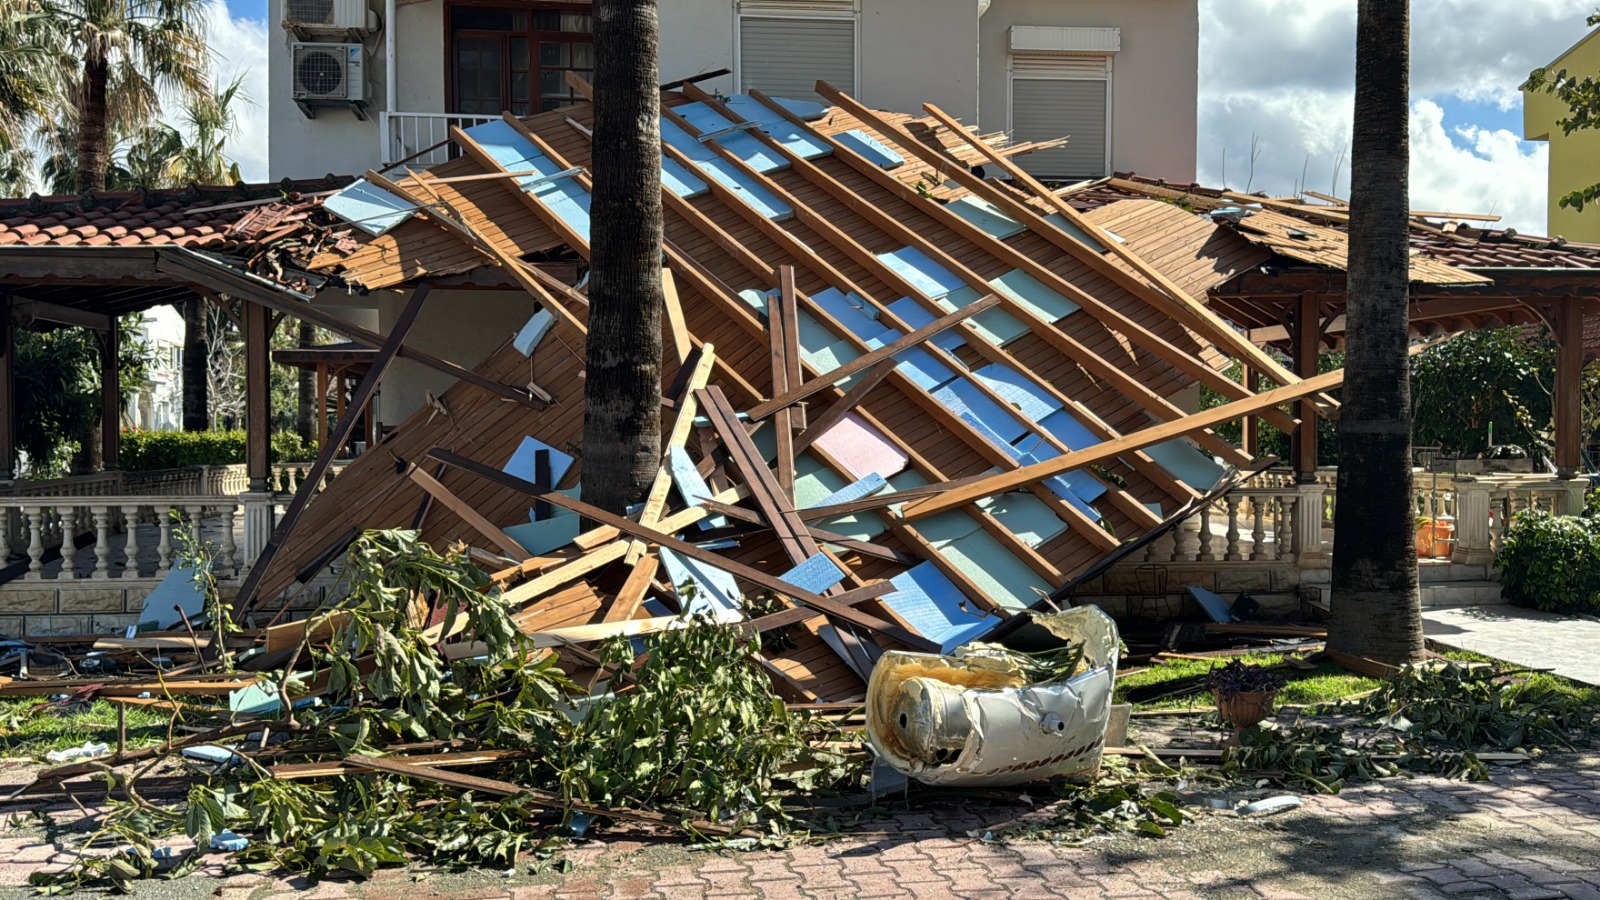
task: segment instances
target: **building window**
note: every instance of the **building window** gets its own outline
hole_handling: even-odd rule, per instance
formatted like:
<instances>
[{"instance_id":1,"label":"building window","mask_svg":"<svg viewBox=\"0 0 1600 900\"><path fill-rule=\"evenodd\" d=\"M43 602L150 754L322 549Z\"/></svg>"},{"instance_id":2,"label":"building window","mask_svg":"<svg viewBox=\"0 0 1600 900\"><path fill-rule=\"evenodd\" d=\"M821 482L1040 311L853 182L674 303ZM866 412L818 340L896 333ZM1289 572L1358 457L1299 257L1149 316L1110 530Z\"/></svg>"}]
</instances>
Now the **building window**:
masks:
<instances>
[{"instance_id":1,"label":"building window","mask_svg":"<svg viewBox=\"0 0 1600 900\"><path fill-rule=\"evenodd\" d=\"M558 108L582 100L566 83L566 73L571 71L591 81L594 51L590 7L577 5L501 6L459 3L446 6L449 87L453 112L472 115L498 115L506 110L518 116Z\"/></svg>"},{"instance_id":2,"label":"building window","mask_svg":"<svg viewBox=\"0 0 1600 900\"><path fill-rule=\"evenodd\" d=\"M1112 28L1068 28L1013 26L1011 33L1009 130L1013 141L1020 143L1068 138L1066 147L1021 155L1016 161L1033 176L1057 180L1075 180L1103 177L1112 171L1112 143L1111 139L1113 54L1120 48L1120 30Z\"/></svg>"},{"instance_id":3,"label":"building window","mask_svg":"<svg viewBox=\"0 0 1600 900\"><path fill-rule=\"evenodd\" d=\"M757 89L769 95L794 99L818 100L813 86L820 80L853 95L857 90L858 56L858 24L855 0L823 0L808 5L801 16L787 4L753 0L739 2L737 41L738 81L741 92Z\"/></svg>"}]
</instances>

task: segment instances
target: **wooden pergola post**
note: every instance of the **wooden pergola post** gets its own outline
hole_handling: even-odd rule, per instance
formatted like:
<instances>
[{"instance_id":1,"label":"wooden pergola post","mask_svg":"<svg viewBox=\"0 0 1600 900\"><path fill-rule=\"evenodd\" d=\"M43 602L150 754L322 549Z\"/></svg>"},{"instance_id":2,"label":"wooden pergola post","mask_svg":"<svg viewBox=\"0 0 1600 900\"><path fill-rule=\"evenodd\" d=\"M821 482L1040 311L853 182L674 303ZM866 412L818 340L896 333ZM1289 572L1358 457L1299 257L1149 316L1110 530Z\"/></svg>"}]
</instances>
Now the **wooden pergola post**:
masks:
<instances>
[{"instance_id":1,"label":"wooden pergola post","mask_svg":"<svg viewBox=\"0 0 1600 900\"><path fill-rule=\"evenodd\" d=\"M1293 374L1303 379L1318 375L1321 333L1319 297L1311 292L1301 293L1293 317L1291 333ZM1291 447L1292 463L1297 483L1311 483L1315 481L1318 457L1318 427L1315 403L1309 397L1299 401L1297 417L1301 423L1292 436Z\"/></svg>"},{"instance_id":2,"label":"wooden pergola post","mask_svg":"<svg viewBox=\"0 0 1600 900\"><path fill-rule=\"evenodd\" d=\"M1581 468L1581 444L1585 436L1581 434L1581 382L1584 363L1584 337L1583 304L1578 298L1569 296L1558 303L1555 312L1557 361L1554 396L1554 462L1559 478L1574 478Z\"/></svg>"},{"instance_id":3,"label":"wooden pergola post","mask_svg":"<svg viewBox=\"0 0 1600 900\"><path fill-rule=\"evenodd\" d=\"M103 470L110 471L120 469L120 433L121 393L120 370L120 328L118 318L112 316L107 329L97 334L100 352L101 384L101 445Z\"/></svg>"},{"instance_id":4,"label":"wooden pergola post","mask_svg":"<svg viewBox=\"0 0 1600 900\"><path fill-rule=\"evenodd\" d=\"M15 383L15 352L14 325L12 321L12 301L9 295L0 295L0 481L10 481L16 477L17 460L15 444L16 424Z\"/></svg>"},{"instance_id":5,"label":"wooden pergola post","mask_svg":"<svg viewBox=\"0 0 1600 900\"><path fill-rule=\"evenodd\" d=\"M1260 446L1260 418L1251 414L1241 419L1241 449L1247 456L1254 457L1259 456ZM1258 378L1256 370L1247 363L1241 363L1241 378L1244 388L1253 393L1258 390Z\"/></svg>"},{"instance_id":6,"label":"wooden pergola post","mask_svg":"<svg viewBox=\"0 0 1600 900\"><path fill-rule=\"evenodd\" d=\"M270 491L271 476L270 459L270 352L271 328L268 309L263 304L247 301L243 304L244 334L246 349L246 463L250 491Z\"/></svg>"}]
</instances>

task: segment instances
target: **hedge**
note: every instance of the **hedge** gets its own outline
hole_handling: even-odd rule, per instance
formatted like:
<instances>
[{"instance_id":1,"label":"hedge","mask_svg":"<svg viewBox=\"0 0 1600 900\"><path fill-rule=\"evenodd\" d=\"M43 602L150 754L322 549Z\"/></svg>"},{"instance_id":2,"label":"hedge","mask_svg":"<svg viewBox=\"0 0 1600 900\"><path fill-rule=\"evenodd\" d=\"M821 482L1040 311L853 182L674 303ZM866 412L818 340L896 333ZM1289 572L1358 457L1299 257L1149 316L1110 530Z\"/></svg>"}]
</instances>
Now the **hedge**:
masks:
<instances>
[{"instance_id":1,"label":"hedge","mask_svg":"<svg viewBox=\"0 0 1600 900\"><path fill-rule=\"evenodd\" d=\"M1513 604L1558 613L1600 613L1600 523L1589 516L1557 516L1541 510L1526 510L1516 515L1504 538L1503 546L1496 561L1500 569L1503 595Z\"/></svg>"},{"instance_id":2,"label":"hedge","mask_svg":"<svg viewBox=\"0 0 1600 900\"><path fill-rule=\"evenodd\" d=\"M244 463L246 459L246 438L244 430L193 432L169 431L130 431L123 431L121 445L121 466L126 471L146 471L201 466L218 466ZM271 456L274 462L306 461L315 458L314 448L309 448L293 433L274 434L271 443Z\"/></svg>"}]
</instances>

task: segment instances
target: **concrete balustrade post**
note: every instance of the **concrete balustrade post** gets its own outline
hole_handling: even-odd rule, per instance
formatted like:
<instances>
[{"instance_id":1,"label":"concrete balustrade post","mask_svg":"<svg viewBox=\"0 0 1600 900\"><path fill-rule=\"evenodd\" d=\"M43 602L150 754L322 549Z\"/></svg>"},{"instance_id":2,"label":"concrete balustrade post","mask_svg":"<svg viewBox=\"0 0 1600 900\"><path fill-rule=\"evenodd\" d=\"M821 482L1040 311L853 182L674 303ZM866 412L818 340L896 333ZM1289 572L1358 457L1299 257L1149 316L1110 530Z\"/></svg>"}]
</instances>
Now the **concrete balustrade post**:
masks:
<instances>
[{"instance_id":1,"label":"concrete balustrade post","mask_svg":"<svg viewBox=\"0 0 1600 900\"><path fill-rule=\"evenodd\" d=\"M1460 480L1456 483L1458 514L1455 534L1456 540L1451 560L1458 565L1487 565L1493 562L1494 554L1491 536L1491 501L1495 486L1492 482Z\"/></svg>"},{"instance_id":2,"label":"concrete balustrade post","mask_svg":"<svg viewBox=\"0 0 1600 900\"><path fill-rule=\"evenodd\" d=\"M1323 514L1326 496L1333 488L1323 483L1316 482L1297 485L1296 509L1292 519L1294 534L1293 551L1301 568L1326 568L1330 559L1330 549L1323 542Z\"/></svg>"},{"instance_id":3,"label":"concrete balustrade post","mask_svg":"<svg viewBox=\"0 0 1600 900\"><path fill-rule=\"evenodd\" d=\"M276 524L275 495L271 490L245 492L238 497L244 509L243 552L238 568L242 572L252 567L271 537Z\"/></svg>"}]
</instances>

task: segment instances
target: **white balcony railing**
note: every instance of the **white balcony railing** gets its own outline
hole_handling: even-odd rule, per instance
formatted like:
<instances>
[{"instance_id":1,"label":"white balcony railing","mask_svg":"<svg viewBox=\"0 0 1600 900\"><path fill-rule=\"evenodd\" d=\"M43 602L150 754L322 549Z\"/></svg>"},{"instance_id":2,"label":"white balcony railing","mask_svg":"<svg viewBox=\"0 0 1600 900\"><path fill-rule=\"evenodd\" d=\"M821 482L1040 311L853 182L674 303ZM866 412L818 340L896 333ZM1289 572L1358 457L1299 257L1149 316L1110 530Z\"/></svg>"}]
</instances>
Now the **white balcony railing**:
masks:
<instances>
[{"instance_id":1,"label":"white balcony railing","mask_svg":"<svg viewBox=\"0 0 1600 900\"><path fill-rule=\"evenodd\" d=\"M386 168L402 163L422 168L446 161L453 156L447 144L450 126L467 127L500 119L499 115L469 115L442 113L406 112L380 112L381 167Z\"/></svg>"}]
</instances>

